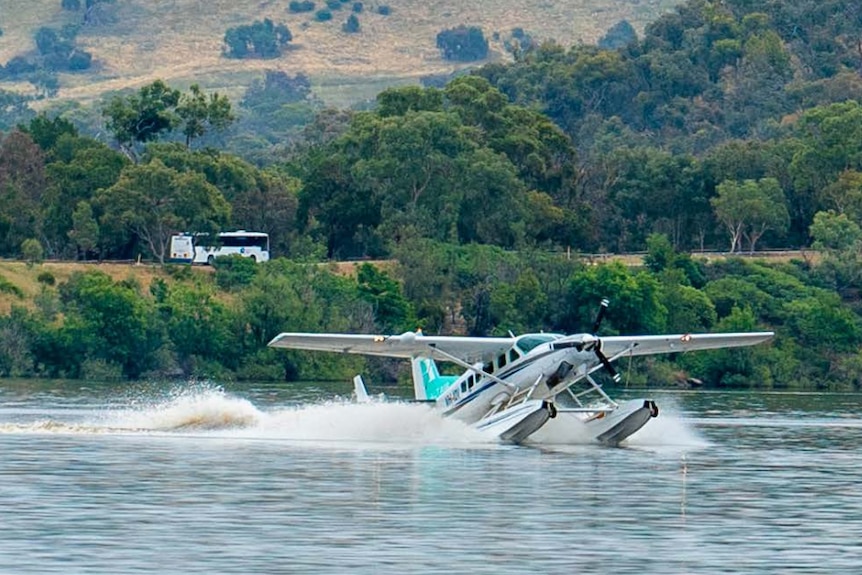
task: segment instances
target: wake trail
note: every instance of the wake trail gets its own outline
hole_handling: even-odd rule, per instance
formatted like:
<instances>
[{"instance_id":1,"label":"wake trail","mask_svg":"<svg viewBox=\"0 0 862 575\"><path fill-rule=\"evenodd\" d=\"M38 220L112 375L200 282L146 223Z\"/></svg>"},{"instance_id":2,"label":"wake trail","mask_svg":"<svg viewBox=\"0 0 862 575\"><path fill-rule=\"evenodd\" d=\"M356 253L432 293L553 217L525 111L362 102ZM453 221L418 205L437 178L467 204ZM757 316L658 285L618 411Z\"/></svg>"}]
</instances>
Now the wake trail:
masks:
<instances>
[{"instance_id":1,"label":"wake trail","mask_svg":"<svg viewBox=\"0 0 862 575\"><path fill-rule=\"evenodd\" d=\"M456 420L443 417L428 405L396 402L375 402L359 404L343 400L334 400L318 403L307 403L265 411L258 408L251 401L231 395L216 387L193 386L174 390L161 400L143 396L128 399L129 408L110 409L89 414L83 421L69 422L52 419L23 423L0 423L0 433L15 433L185 435L248 439L302 441L405 444L412 445L452 445L489 443L487 436Z\"/></svg>"},{"instance_id":2,"label":"wake trail","mask_svg":"<svg viewBox=\"0 0 862 575\"><path fill-rule=\"evenodd\" d=\"M424 404L375 400L367 403L338 400L277 407L270 410L262 410L246 399L229 394L217 386L196 384L179 386L158 398L147 392L128 398L125 407L98 410L87 414L81 421L65 422L53 418L24 423L0 423L0 433L165 435L325 443L330 444L448 445L498 445L499 441L455 419L444 417L431 406ZM674 406L665 402L660 415L627 440L623 445L657 451L698 449L709 445L692 424L681 417ZM529 438L529 445L598 445L579 420L569 414L562 413Z\"/></svg>"}]
</instances>

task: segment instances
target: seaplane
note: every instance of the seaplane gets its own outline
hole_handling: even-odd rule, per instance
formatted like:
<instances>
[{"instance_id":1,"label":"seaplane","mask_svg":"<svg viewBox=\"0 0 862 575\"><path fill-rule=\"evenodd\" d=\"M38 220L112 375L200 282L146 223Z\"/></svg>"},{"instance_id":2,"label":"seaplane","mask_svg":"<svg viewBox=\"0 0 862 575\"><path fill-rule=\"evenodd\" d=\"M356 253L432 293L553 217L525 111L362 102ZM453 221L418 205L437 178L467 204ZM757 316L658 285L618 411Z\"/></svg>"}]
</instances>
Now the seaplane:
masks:
<instances>
[{"instance_id":1,"label":"seaplane","mask_svg":"<svg viewBox=\"0 0 862 575\"><path fill-rule=\"evenodd\" d=\"M590 333L567 335L543 332L504 337L438 336L409 331L395 335L305 333L280 333L269 342L270 347L410 359L415 400L430 403L445 417L453 417L503 442L521 444L553 418L560 416L575 417L581 422L591 438L604 445L617 446L660 414L656 402L646 398L615 402L592 375L603 369L618 384L622 378L612 365L619 358L748 346L757 344L773 338L774 332L718 333L598 337L598 332L610 302L604 298ZM357 400L367 401L369 396L360 375L353 379ZM461 375L442 375L437 362L454 364L464 370Z\"/></svg>"}]
</instances>

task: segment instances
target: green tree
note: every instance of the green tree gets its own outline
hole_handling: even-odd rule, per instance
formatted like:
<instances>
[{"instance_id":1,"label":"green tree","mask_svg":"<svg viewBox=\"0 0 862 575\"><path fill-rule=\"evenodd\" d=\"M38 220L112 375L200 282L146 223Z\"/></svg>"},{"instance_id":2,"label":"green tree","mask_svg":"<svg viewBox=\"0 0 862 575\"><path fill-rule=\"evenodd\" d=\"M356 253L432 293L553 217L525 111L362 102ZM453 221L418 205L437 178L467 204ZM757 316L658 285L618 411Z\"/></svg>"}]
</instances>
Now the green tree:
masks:
<instances>
[{"instance_id":1,"label":"green tree","mask_svg":"<svg viewBox=\"0 0 862 575\"><path fill-rule=\"evenodd\" d=\"M25 377L34 375L34 358L32 352L32 342L34 329L33 322L26 310L22 307L13 307L9 314L4 316L0 316L0 376L7 377Z\"/></svg>"},{"instance_id":2,"label":"green tree","mask_svg":"<svg viewBox=\"0 0 862 575\"><path fill-rule=\"evenodd\" d=\"M602 332L612 334L662 333L666 328L667 310L661 300L661 286L654 276L645 272L633 273L621 263L614 263L587 267L574 273L568 281L566 311L558 327L568 333L589 332L599 308L599 304L603 298L608 297L611 303L602 326Z\"/></svg>"},{"instance_id":3,"label":"green tree","mask_svg":"<svg viewBox=\"0 0 862 575\"><path fill-rule=\"evenodd\" d=\"M637 40L637 34L633 27L627 20L623 19L612 26L598 42L599 47L612 50L624 47Z\"/></svg>"},{"instance_id":4,"label":"green tree","mask_svg":"<svg viewBox=\"0 0 862 575\"><path fill-rule=\"evenodd\" d=\"M124 155L91 138L77 136L62 132L45 151L50 161L46 167L47 184L41 203L43 219L43 234L47 253L53 257L77 257L79 252L74 240L69 234L76 226L72 215L80 202L88 202L94 210L93 217L99 219L98 207L93 204L98 190L109 188L117 182L122 171L130 162Z\"/></svg>"},{"instance_id":5,"label":"green tree","mask_svg":"<svg viewBox=\"0 0 862 575\"><path fill-rule=\"evenodd\" d=\"M22 242L21 249L22 256L30 267L37 263L41 263L44 258L44 251L40 242L33 238L29 238Z\"/></svg>"},{"instance_id":6,"label":"green tree","mask_svg":"<svg viewBox=\"0 0 862 575\"><path fill-rule=\"evenodd\" d=\"M519 273L513 283L502 282L494 288L491 294L490 305L490 311L494 324L502 328L495 331L503 333L522 333L532 331L544 325L547 307L547 296L543 291L537 274L531 269L526 269Z\"/></svg>"},{"instance_id":7,"label":"green tree","mask_svg":"<svg viewBox=\"0 0 862 575\"><path fill-rule=\"evenodd\" d=\"M666 328L669 333L676 333L705 332L711 330L717 319L715 307L707 295L703 292L685 284L685 279L681 270L667 270L660 275L662 287L661 294L661 301L667 311L667 319Z\"/></svg>"},{"instance_id":8,"label":"green tree","mask_svg":"<svg viewBox=\"0 0 862 575\"><path fill-rule=\"evenodd\" d=\"M284 46L292 40L292 34L285 24L275 24L268 18L261 21L256 21L250 25L240 26L227 29L224 40L227 47L226 56L232 58L256 57L261 58L275 58L281 55Z\"/></svg>"},{"instance_id":9,"label":"green tree","mask_svg":"<svg viewBox=\"0 0 862 575\"><path fill-rule=\"evenodd\" d=\"M0 254L7 256L17 255L24 239L39 237L42 223L39 209L46 183L45 177L44 156L40 149L27 134L16 130L7 135L0 134Z\"/></svg>"},{"instance_id":10,"label":"green tree","mask_svg":"<svg viewBox=\"0 0 862 575\"><path fill-rule=\"evenodd\" d=\"M862 228L853 220L843 213L837 213L831 210L826 212L818 212L814 217L810 230L813 241L812 247L823 254L822 268L832 277L835 287L840 290L859 286L862 279Z\"/></svg>"},{"instance_id":11,"label":"green tree","mask_svg":"<svg viewBox=\"0 0 862 575\"><path fill-rule=\"evenodd\" d=\"M838 176L837 180L823 188L819 194L819 204L840 214L845 214L855 222L862 223L862 172L855 170L845 170Z\"/></svg>"},{"instance_id":12,"label":"green tree","mask_svg":"<svg viewBox=\"0 0 862 575\"><path fill-rule=\"evenodd\" d=\"M358 267L357 274L357 279L360 297L369 303L374 310L375 322L384 333L399 333L409 329L415 329L415 317L409 303L402 294L401 286L385 272L367 263Z\"/></svg>"},{"instance_id":13,"label":"green tree","mask_svg":"<svg viewBox=\"0 0 862 575\"><path fill-rule=\"evenodd\" d=\"M170 87L161 80L157 80L151 84L143 87L136 93L125 97L117 96L111 99L103 109L103 115L107 120L107 127L114 135L119 145L131 159L135 158L133 144L156 140L164 134L173 130L178 124L180 119L176 112L181 96L180 91Z\"/></svg>"},{"instance_id":14,"label":"green tree","mask_svg":"<svg viewBox=\"0 0 862 575\"><path fill-rule=\"evenodd\" d=\"M19 129L30 136L33 141L46 153L50 153L57 144L60 137L64 135L75 137L79 135L76 127L69 121L59 116L50 118L44 113L40 113L27 124L19 126Z\"/></svg>"},{"instance_id":15,"label":"green tree","mask_svg":"<svg viewBox=\"0 0 862 575\"><path fill-rule=\"evenodd\" d=\"M723 388L756 387L772 387L773 377L770 366L776 363L768 345L743 348L728 349L692 354L684 354L677 359L681 366L703 380L709 386ZM729 315L721 320L714 329L719 332L735 332L758 331L759 327L756 318L750 308L742 308L734 307Z\"/></svg>"},{"instance_id":16,"label":"green tree","mask_svg":"<svg viewBox=\"0 0 862 575\"><path fill-rule=\"evenodd\" d=\"M179 364L186 375L204 375L203 371L208 364L219 362L228 367L236 368L236 344L232 327L234 319L233 315L224 303L217 299L214 291L201 285L191 286L176 283L168 291L159 306L160 312L165 319L168 334Z\"/></svg>"},{"instance_id":17,"label":"green tree","mask_svg":"<svg viewBox=\"0 0 862 575\"><path fill-rule=\"evenodd\" d=\"M789 223L789 217L783 192L777 180L773 178L765 178L757 181L747 180L741 182L725 181L718 185L716 189L718 195L710 200L717 217L726 227L731 239L730 252L734 253L741 244L742 236L748 239L750 252L754 252L756 243L767 230L773 230L784 233Z\"/></svg>"},{"instance_id":18,"label":"green tree","mask_svg":"<svg viewBox=\"0 0 862 575\"><path fill-rule=\"evenodd\" d=\"M76 245L80 254L85 261L87 260L87 254L95 250L98 244L99 234L99 226L94 216L91 205L86 201L80 201L76 207L72 215L73 227L68 233L69 237Z\"/></svg>"},{"instance_id":19,"label":"green tree","mask_svg":"<svg viewBox=\"0 0 862 575\"><path fill-rule=\"evenodd\" d=\"M358 18L355 14L351 14L342 26L342 30L346 33L358 33L361 28Z\"/></svg>"},{"instance_id":20,"label":"green tree","mask_svg":"<svg viewBox=\"0 0 862 575\"><path fill-rule=\"evenodd\" d=\"M36 114L30 107L31 97L0 89L0 130L10 130L16 126L33 118ZM3 69L0 67L0 78L3 78Z\"/></svg>"},{"instance_id":21,"label":"green tree","mask_svg":"<svg viewBox=\"0 0 862 575\"><path fill-rule=\"evenodd\" d=\"M201 137L210 130L223 131L236 119L231 110L231 104L227 97L216 92L208 95L203 93L198 84L192 84L189 89L189 93L181 95L175 111L182 121L182 132L186 139L186 147L190 146L193 139Z\"/></svg>"},{"instance_id":22,"label":"green tree","mask_svg":"<svg viewBox=\"0 0 862 575\"><path fill-rule=\"evenodd\" d=\"M799 138L795 142L789 170L798 194L814 198L824 189L837 180L841 173L848 170L862 170L862 105L855 101L849 101L820 106L805 111L795 127ZM814 213L821 207L812 199L807 202L806 220L809 224ZM822 205L827 209L832 206Z\"/></svg>"},{"instance_id":23,"label":"green tree","mask_svg":"<svg viewBox=\"0 0 862 575\"><path fill-rule=\"evenodd\" d=\"M135 379L157 366L157 352L162 343L162 331L152 303L141 296L134 286L123 282L115 282L106 274L99 272L76 272L60 289L66 319L58 335L66 341L66 351L71 351L75 348L83 352L72 361L81 362L85 359L101 359L119 366L126 378ZM79 364L71 370L81 370Z\"/></svg>"},{"instance_id":24,"label":"green tree","mask_svg":"<svg viewBox=\"0 0 862 575\"><path fill-rule=\"evenodd\" d=\"M124 169L117 183L98 194L97 201L102 211L101 224L116 231L126 230L142 241L152 256L164 263L171 235L184 230L215 231L227 223L230 217L230 208L219 190L207 182L201 174L190 172L182 173L167 167L160 160L156 159L147 164L131 166Z\"/></svg>"},{"instance_id":25,"label":"green tree","mask_svg":"<svg viewBox=\"0 0 862 575\"><path fill-rule=\"evenodd\" d=\"M459 61L474 61L486 58L488 53L488 42L485 38L481 28L474 26L467 27L462 25L455 28L443 30L437 34L436 44L443 54L444 59Z\"/></svg>"}]
</instances>

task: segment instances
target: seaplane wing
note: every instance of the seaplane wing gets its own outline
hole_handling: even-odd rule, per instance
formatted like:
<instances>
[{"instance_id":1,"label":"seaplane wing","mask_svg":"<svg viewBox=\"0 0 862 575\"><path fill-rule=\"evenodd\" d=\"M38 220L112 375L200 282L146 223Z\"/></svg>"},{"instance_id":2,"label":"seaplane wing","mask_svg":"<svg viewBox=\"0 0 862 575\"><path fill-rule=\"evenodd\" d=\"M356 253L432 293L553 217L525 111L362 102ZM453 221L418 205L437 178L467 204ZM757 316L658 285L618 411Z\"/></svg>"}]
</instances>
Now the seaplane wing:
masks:
<instances>
[{"instance_id":1,"label":"seaplane wing","mask_svg":"<svg viewBox=\"0 0 862 575\"><path fill-rule=\"evenodd\" d=\"M682 334L671 335L609 336L601 337L601 349L605 356L609 357L635 355L635 356L682 352L748 346L766 341L773 337L773 332L755 332L751 333Z\"/></svg>"},{"instance_id":2,"label":"seaplane wing","mask_svg":"<svg viewBox=\"0 0 862 575\"><path fill-rule=\"evenodd\" d=\"M504 352L512 347L514 339L507 337L426 336L420 333L406 332L398 335L334 334L310 333L281 333L269 343L271 347L368 355L410 359L419 356L430 356L437 350L466 362L485 360Z\"/></svg>"}]
</instances>

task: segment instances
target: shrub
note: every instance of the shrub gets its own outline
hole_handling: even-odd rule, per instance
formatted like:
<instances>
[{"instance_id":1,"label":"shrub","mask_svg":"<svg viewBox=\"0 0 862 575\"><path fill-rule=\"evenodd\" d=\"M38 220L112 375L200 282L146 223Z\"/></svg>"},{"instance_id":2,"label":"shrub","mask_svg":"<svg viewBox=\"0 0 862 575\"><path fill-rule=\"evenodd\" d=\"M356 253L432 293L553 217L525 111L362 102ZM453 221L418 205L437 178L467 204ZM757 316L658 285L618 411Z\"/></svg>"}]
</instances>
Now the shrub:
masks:
<instances>
[{"instance_id":1,"label":"shrub","mask_svg":"<svg viewBox=\"0 0 862 575\"><path fill-rule=\"evenodd\" d=\"M115 382L123 380L123 371L122 366L115 362L101 358L88 358L83 361L81 365L81 378L93 381L102 382Z\"/></svg>"},{"instance_id":2,"label":"shrub","mask_svg":"<svg viewBox=\"0 0 862 575\"><path fill-rule=\"evenodd\" d=\"M69 71L80 71L89 69L92 64L92 56L90 53L82 51L76 51L71 54L68 60L67 65Z\"/></svg>"},{"instance_id":3,"label":"shrub","mask_svg":"<svg viewBox=\"0 0 862 575\"><path fill-rule=\"evenodd\" d=\"M391 10L390 6L386 5L380 5L377 9L378 14L386 16L391 14Z\"/></svg>"},{"instance_id":4,"label":"shrub","mask_svg":"<svg viewBox=\"0 0 862 575\"><path fill-rule=\"evenodd\" d=\"M51 272L46 270L39 273L37 277L37 281L42 284L51 286L55 285L56 280L54 276Z\"/></svg>"},{"instance_id":5,"label":"shrub","mask_svg":"<svg viewBox=\"0 0 862 575\"><path fill-rule=\"evenodd\" d=\"M342 4L340 0L326 0L327 7L331 10L335 11L337 10L341 10L342 6Z\"/></svg>"},{"instance_id":6,"label":"shrub","mask_svg":"<svg viewBox=\"0 0 862 575\"><path fill-rule=\"evenodd\" d=\"M467 27L462 25L456 28L444 30L437 34L437 47L442 51L444 59L459 61L474 61L486 58L488 53L488 43L481 29L475 26Z\"/></svg>"},{"instance_id":7,"label":"shrub","mask_svg":"<svg viewBox=\"0 0 862 575\"><path fill-rule=\"evenodd\" d=\"M254 278L257 272L257 263L252 259L236 255L217 257L214 261L213 266L215 269L215 279L218 286L223 289L229 290L236 289L249 285Z\"/></svg>"},{"instance_id":8,"label":"shrub","mask_svg":"<svg viewBox=\"0 0 862 575\"><path fill-rule=\"evenodd\" d=\"M190 265L186 264L166 264L163 269L165 270L169 277L179 281L188 280L192 278L192 269Z\"/></svg>"},{"instance_id":9,"label":"shrub","mask_svg":"<svg viewBox=\"0 0 862 575\"><path fill-rule=\"evenodd\" d=\"M601 48L614 50L613 49L622 48L637 40L637 36L636 32L630 23L626 20L621 20L609 29L605 35L599 40L598 45Z\"/></svg>"},{"instance_id":10,"label":"shrub","mask_svg":"<svg viewBox=\"0 0 862 575\"><path fill-rule=\"evenodd\" d=\"M11 283L9 280L2 276L0 276L0 293L5 293L13 295L20 299L24 297L23 291L17 286Z\"/></svg>"},{"instance_id":11,"label":"shrub","mask_svg":"<svg viewBox=\"0 0 862 575\"><path fill-rule=\"evenodd\" d=\"M292 0L289 5L289 11L293 13L299 13L312 12L315 8L315 2L308 0Z\"/></svg>"},{"instance_id":12,"label":"shrub","mask_svg":"<svg viewBox=\"0 0 862 575\"><path fill-rule=\"evenodd\" d=\"M316 12L315 17L317 21L323 22L331 20L333 16L330 10L326 9L321 9Z\"/></svg>"},{"instance_id":13,"label":"shrub","mask_svg":"<svg viewBox=\"0 0 862 575\"><path fill-rule=\"evenodd\" d=\"M358 19L355 14L351 14L346 21L342 26L342 30L347 33L358 33L360 30L360 24Z\"/></svg>"},{"instance_id":14,"label":"shrub","mask_svg":"<svg viewBox=\"0 0 862 575\"><path fill-rule=\"evenodd\" d=\"M355 13L362 13L364 6L362 2L354 2L352 6L352 11Z\"/></svg>"},{"instance_id":15,"label":"shrub","mask_svg":"<svg viewBox=\"0 0 862 575\"><path fill-rule=\"evenodd\" d=\"M292 34L285 24L274 24L269 18L262 21L256 21L250 25L230 28L225 32L224 42L227 47L226 56L233 58L257 57L262 58L274 58L280 56L284 46L292 39Z\"/></svg>"}]
</instances>

